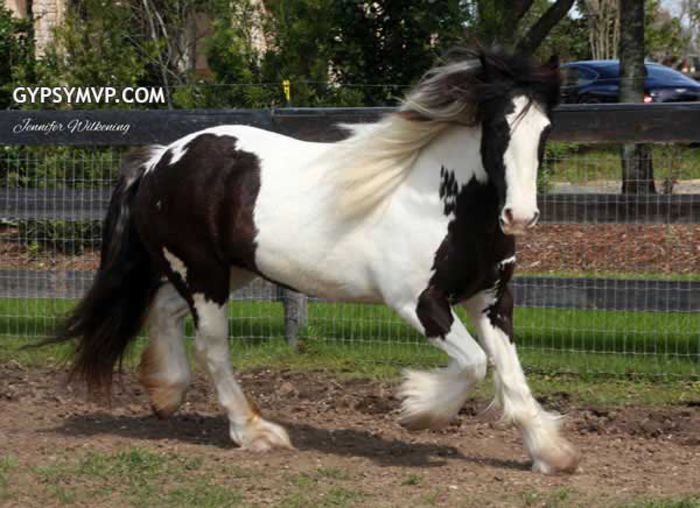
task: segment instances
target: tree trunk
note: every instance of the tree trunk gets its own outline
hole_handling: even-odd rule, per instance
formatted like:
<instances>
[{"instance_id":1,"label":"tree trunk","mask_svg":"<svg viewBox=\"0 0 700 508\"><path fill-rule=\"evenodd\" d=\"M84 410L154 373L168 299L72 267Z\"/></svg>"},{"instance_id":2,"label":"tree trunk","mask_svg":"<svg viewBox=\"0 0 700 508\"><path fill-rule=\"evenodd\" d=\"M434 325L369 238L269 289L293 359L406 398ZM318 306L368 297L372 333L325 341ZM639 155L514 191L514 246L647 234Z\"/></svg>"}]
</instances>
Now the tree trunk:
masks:
<instances>
[{"instance_id":1,"label":"tree trunk","mask_svg":"<svg viewBox=\"0 0 700 508\"><path fill-rule=\"evenodd\" d=\"M612 59L617 58L617 53L619 42L619 29L618 0L584 0L583 6L585 15L589 26L589 42L591 49L593 59Z\"/></svg>"},{"instance_id":2,"label":"tree trunk","mask_svg":"<svg viewBox=\"0 0 700 508\"><path fill-rule=\"evenodd\" d=\"M646 73L644 63L645 50L644 45L644 2L637 0L620 0L619 8L620 26L625 28L620 33L620 102L631 103L639 103L644 101L644 79ZM633 144L627 144L622 147L621 153L622 167L622 193L627 194L634 194L655 193L651 155L649 147L645 145Z\"/></svg>"}]
</instances>

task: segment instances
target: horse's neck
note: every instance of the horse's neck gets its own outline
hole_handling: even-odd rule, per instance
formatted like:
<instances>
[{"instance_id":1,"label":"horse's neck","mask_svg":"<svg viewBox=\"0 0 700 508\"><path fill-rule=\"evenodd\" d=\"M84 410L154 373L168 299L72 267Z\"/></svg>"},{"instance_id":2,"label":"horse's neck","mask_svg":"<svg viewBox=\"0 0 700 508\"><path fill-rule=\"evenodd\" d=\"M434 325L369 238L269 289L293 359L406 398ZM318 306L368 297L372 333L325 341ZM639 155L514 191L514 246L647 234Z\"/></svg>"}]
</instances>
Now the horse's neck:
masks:
<instances>
[{"instance_id":1,"label":"horse's neck","mask_svg":"<svg viewBox=\"0 0 700 508\"><path fill-rule=\"evenodd\" d=\"M438 192L441 179L441 171L452 173L459 188L468 183L474 178L479 182L484 184L488 179L482 163L481 150L481 128L456 125L447 129L437 136L421 153L417 159L414 168L415 181L422 186L427 185L429 190Z\"/></svg>"}]
</instances>

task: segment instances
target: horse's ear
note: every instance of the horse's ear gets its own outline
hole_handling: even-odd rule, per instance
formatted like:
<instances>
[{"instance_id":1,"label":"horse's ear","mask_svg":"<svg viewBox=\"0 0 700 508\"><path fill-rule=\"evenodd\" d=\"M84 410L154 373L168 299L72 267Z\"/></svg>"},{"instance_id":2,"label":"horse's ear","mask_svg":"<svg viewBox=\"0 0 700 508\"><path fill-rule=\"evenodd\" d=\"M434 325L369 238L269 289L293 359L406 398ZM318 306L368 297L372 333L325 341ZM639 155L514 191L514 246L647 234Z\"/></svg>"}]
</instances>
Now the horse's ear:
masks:
<instances>
[{"instance_id":1,"label":"horse's ear","mask_svg":"<svg viewBox=\"0 0 700 508\"><path fill-rule=\"evenodd\" d=\"M553 54L543 66L545 69L553 71L557 71L559 68L560 63L558 54Z\"/></svg>"}]
</instances>

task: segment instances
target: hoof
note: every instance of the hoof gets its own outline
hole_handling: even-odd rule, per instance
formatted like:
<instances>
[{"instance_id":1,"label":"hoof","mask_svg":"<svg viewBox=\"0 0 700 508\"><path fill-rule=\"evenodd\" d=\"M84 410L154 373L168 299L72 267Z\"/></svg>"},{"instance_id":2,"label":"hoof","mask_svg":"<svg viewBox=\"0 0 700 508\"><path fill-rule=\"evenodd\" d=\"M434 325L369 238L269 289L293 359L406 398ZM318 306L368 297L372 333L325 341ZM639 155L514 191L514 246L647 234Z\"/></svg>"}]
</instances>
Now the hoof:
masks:
<instances>
[{"instance_id":1,"label":"hoof","mask_svg":"<svg viewBox=\"0 0 700 508\"><path fill-rule=\"evenodd\" d=\"M152 403L151 408L155 416L160 420L167 420L177 409L177 407L171 408L173 407L167 408L158 408Z\"/></svg>"},{"instance_id":2,"label":"hoof","mask_svg":"<svg viewBox=\"0 0 700 508\"><path fill-rule=\"evenodd\" d=\"M415 410L415 404L411 401L407 399L402 403L401 412L399 418L399 424L409 430L422 430L426 429L437 430L446 427L453 418L443 415L435 414L428 411L423 411Z\"/></svg>"},{"instance_id":3,"label":"hoof","mask_svg":"<svg viewBox=\"0 0 700 508\"><path fill-rule=\"evenodd\" d=\"M179 408L183 402L186 389L179 385L170 385L172 386L150 384L152 385L146 387L151 403L151 407L155 415L160 419L166 419L173 415Z\"/></svg>"},{"instance_id":4,"label":"hoof","mask_svg":"<svg viewBox=\"0 0 700 508\"><path fill-rule=\"evenodd\" d=\"M533 471L542 473L547 475L568 474L573 474L577 472L581 457L581 453L572 444L563 439L559 442L557 447L552 447L546 450L541 450L535 455L532 468Z\"/></svg>"},{"instance_id":5,"label":"hoof","mask_svg":"<svg viewBox=\"0 0 700 508\"><path fill-rule=\"evenodd\" d=\"M261 453L277 449L286 449L293 450L294 448L286 430L281 426L263 419L262 417L257 417L248 423L247 428L243 431L242 435L232 429L231 436L234 442L240 445L242 449L254 452Z\"/></svg>"}]
</instances>

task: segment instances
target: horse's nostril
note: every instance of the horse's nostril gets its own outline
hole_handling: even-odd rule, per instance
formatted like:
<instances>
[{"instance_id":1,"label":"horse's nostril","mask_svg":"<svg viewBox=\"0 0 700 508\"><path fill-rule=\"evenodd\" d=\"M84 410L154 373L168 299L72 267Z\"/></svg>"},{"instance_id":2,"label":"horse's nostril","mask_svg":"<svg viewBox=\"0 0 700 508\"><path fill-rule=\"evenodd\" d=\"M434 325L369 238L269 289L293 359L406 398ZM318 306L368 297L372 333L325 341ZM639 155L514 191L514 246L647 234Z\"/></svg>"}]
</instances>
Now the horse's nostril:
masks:
<instances>
[{"instance_id":1,"label":"horse's nostril","mask_svg":"<svg viewBox=\"0 0 700 508\"><path fill-rule=\"evenodd\" d=\"M538 221L540 214L540 212L536 210L532 218L528 223L527 227L531 227L535 226Z\"/></svg>"},{"instance_id":2,"label":"horse's nostril","mask_svg":"<svg viewBox=\"0 0 700 508\"><path fill-rule=\"evenodd\" d=\"M503 211L503 219L502 219L505 224L509 224L513 223L513 213L511 208L505 208Z\"/></svg>"}]
</instances>

